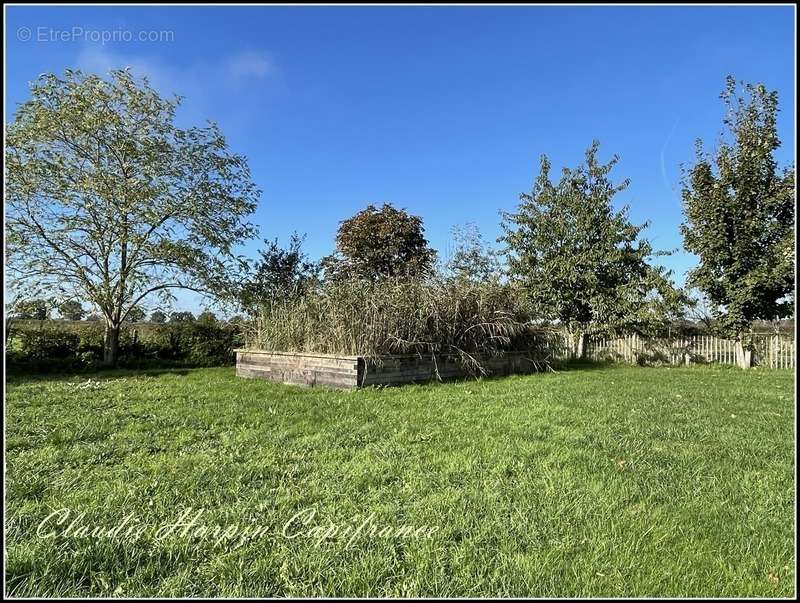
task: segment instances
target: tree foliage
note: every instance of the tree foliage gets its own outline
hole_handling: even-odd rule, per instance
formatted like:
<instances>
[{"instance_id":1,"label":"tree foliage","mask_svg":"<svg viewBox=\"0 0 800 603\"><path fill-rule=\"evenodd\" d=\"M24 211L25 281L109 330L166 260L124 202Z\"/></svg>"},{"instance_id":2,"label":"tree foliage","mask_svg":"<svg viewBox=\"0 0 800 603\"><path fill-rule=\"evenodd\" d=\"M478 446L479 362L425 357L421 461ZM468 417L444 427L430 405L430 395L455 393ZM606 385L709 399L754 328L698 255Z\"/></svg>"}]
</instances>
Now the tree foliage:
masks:
<instances>
[{"instance_id":1,"label":"tree foliage","mask_svg":"<svg viewBox=\"0 0 800 603\"><path fill-rule=\"evenodd\" d=\"M197 322L202 324L209 325L214 325L218 323L217 316L212 312L208 310L205 310L197 316Z\"/></svg>"},{"instance_id":2,"label":"tree foliage","mask_svg":"<svg viewBox=\"0 0 800 603\"><path fill-rule=\"evenodd\" d=\"M323 259L322 264L327 276L355 276L373 279L424 275L432 271L437 253L430 247L425 237L421 218L385 203L380 209L371 205L340 223L336 239L336 253Z\"/></svg>"},{"instance_id":3,"label":"tree foliage","mask_svg":"<svg viewBox=\"0 0 800 603\"><path fill-rule=\"evenodd\" d=\"M759 84L738 85L730 75L721 97L727 109L723 124L727 130L713 155L705 152L698 140L696 163L684 174L683 193L685 220L681 228L686 249L699 257L699 265L689 272L688 282L699 289L711 302L713 315L723 332L738 334L745 333L756 319L770 320L791 315L794 286L794 256L795 175L793 167L779 170L774 154L781 144L777 132L778 94Z\"/></svg>"},{"instance_id":4,"label":"tree foliage","mask_svg":"<svg viewBox=\"0 0 800 603\"><path fill-rule=\"evenodd\" d=\"M573 169L565 168L558 182L551 181L549 159L542 155L540 171L531 193L522 193L516 213L504 213L502 241L507 245L509 274L524 285L532 304L546 319L558 321L575 334L589 334L624 329L648 330L680 310L682 297L673 287L665 270L651 265L648 260L657 254L650 243L640 236L646 225L633 225L629 219L627 206L616 212L612 204L614 197L628 186L628 180L614 185L608 175L619 160L615 155L606 165L597 161L599 143L595 141L585 153L585 164Z\"/></svg>"},{"instance_id":5,"label":"tree foliage","mask_svg":"<svg viewBox=\"0 0 800 603\"><path fill-rule=\"evenodd\" d=\"M43 299L24 299L17 302L14 309L15 317L20 319L45 320L49 319L50 309L50 305L48 301Z\"/></svg>"},{"instance_id":6,"label":"tree foliage","mask_svg":"<svg viewBox=\"0 0 800 603\"><path fill-rule=\"evenodd\" d=\"M196 319L192 312L188 311L175 311L170 314L170 323L195 322Z\"/></svg>"},{"instance_id":7,"label":"tree foliage","mask_svg":"<svg viewBox=\"0 0 800 603\"><path fill-rule=\"evenodd\" d=\"M44 74L31 84L31 99L20 106L7 130L7 244L12 247L11 287L34 279L60 297L74 296L91 302L102 313L107 326L106 362L115 363L120 326L132 308L152 294L167 297L177 287L212 293L223 289L242 264L232 249L255 232L245 217L254 211L258 194L245 159L231 152L217 125L179 129L174 122L179 99L163 99L144 79L138 80L125 71L112 71L108 79L67 69L63 76Z\"/></svg>"},{"instance_id":8,"label":"tree foliage","mask_svg":"<svg viewBox=\"0 0 800 603\"><path fill-rule=\"evenodd\" d=\"M452 254L446 265L446 272L456 278L479 283L499 280L503 272L499 253L488 245L481 234L477 224L471 222L464 225L452 227L451 232L454 243Z\"/></svg>"},{"instance_id":9,"label":"tree foliage","mask_svg":"<svg viewBox=\"0 0 800 603\"><path fill-rule=\"evenodd\" d=\"M251 315L255 315L261 305L302 295L307 288L318 276L319 266L310 260L302 249L304 237L294 232L286 249L278 245L277 239L273 241L265 240L265 247L259 250L259 257L254 266L251 275L242 287L239 301L241 307Z\"/></svg>"},{"instance_id":10,"label":"tree foliage","mask_svg":"<svg viewBox=\"0 0 800 603\"><path fill-rule=\"evenodd\" d=\"M162 311L156 311L152 312L150 316L149 321L155 324L161 324L166 323L167 319L167 315Z\"/></svg>"},{"instance_id":11,"label":"tree foliage","mask_svg":"<svg viewBox=\"0 0 800 603\"><path fill-rule=\"evenodd\" d=\"M58 309L61 316L66 320L79 321L87 314L81 303L76 300L66 300L60 304Z\"/></svg>"},{"instance_id":12,"label":"tree foliage","mask_svg":"<svg viewBox=\"0 0 800 603\"><path fill-rule=\"evenodd\" d=\"M146 315L145 310L138 306L133 306L128 312L126 319L127 322L131 323L135 323L143 321Z\"/></svg>"}]
</instances>

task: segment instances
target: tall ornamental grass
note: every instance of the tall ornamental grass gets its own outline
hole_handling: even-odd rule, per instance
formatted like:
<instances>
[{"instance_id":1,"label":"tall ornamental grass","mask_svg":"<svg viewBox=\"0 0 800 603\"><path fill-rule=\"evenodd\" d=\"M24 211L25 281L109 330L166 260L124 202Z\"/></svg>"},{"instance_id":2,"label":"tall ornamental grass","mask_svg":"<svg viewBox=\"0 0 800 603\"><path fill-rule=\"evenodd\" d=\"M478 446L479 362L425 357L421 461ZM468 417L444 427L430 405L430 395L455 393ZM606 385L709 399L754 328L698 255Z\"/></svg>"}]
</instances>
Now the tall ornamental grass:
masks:
<instances>
[{"instance_id":1,"label":"tall ornamental grass","mask_svg":"<svg viewBox=\"0 0 800 603\"><path fill-rule=\"evenodd\" d=\"M378 356L389 354L456 355L467 365L481 373L480 356L501 354L506 351L535 351L543 346L543 330L535 328L522 291L512 285L492 283L481 284L452 279L434 278L422 280L387 279L375 282L366 280L346 280L324 284L295 299L271 302L263 306L247 338L248 347L266 350L349 355ZM546 353L536 355L546 361Z\"/></svg>"}]
</instances>

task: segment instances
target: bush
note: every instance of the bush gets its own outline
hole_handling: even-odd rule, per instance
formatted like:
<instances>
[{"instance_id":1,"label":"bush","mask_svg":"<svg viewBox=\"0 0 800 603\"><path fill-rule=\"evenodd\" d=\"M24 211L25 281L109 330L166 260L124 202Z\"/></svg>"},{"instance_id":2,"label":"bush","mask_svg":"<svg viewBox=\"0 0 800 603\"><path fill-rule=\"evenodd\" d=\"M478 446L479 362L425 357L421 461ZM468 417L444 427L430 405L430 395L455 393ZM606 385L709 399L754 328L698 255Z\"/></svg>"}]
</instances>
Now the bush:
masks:
<instances>
[{"instance_id":1,"label":"bush","mask_svg":"<svg viewBox=\"0 0 800 603\"><path fill-rule=\"evenodd\" d=\"M159 324L142 343L144 355L162 360L183 361L189 364L199 366L208 366L232 364L234 360L233 349L241 344L239 329L231 325L190 322Z\"/></svg>"},{"instance_id":2,"label":"bush","mask_svg":"<svg viewBox=\"0 0 800 603\"><path fill-rule=\"evenodd\" d=\"M78 332L80 335L80 343L78 351L82 354L96 354L102 361L104 344L104 324L101 322L90 322L81 328ZM125 341L125 332L121 333L121 343Z\"/></svg>"},{"instance_id":3,"label":"bush","mask_svg":"<svg viewBox=\"0 0 800 603\"><path fill-rule=\"evenodd\" d=\"M132 368L155 365L186 366L213 366L234 364L233 349L242 344L240 327L221 323L187 323L124 327L120 334L119 365ZM80 324L46 323L27 324L21 322L14 325L6 355L8 365L13 368L39 372L63 370L91 370L101 366L103 357L104 327L103 323L84 323Z\"/></svg>"},{"instance_id":4,"label":"bush","mask_svg":"<svg viewBox=\"0 0 800 603\"><path fill-rule=\"evenodd\" d=\"M19 348L22 355L33 360L62 359L77 355L80 344L80 336L76 333L55 328L40 328L42 329L19 331L20 344Z\"/></svg>"}]
</instances>

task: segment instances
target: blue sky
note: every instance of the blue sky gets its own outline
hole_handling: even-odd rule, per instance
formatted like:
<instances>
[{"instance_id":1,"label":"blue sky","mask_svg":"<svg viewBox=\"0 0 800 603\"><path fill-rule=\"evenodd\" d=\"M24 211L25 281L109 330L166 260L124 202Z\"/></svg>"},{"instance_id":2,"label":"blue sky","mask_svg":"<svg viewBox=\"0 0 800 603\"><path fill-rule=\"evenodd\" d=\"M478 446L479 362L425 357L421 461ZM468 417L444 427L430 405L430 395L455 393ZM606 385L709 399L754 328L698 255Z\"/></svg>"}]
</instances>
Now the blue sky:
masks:
<instances>
[{"instance_id":1,"label":"blue sky","mask_svg":"<svg viewBox=\"0 0 800 603\"><path fill-rule=\"evenodd\" d=\"M487 239L494 240L499 232L498 211L514 209L520 192L529 190L542 152L550 157L555 169L578 163L593 138L601 140L601 159L620 154L615 176L632 180L617 202L630 205L633 220L653 222L646 235L661 249L681 247L680 165L693 159L693 142L698 137L713 145L721 129L722 107L719 97L727 73L739 79L761 82L780 93L781 162L794 161L794 9L782 7L175 7L8 7L6 14L6 121L10 120L15 106L28 97L28 82L41 73L78 67L95 73L126 66L149 77L159 92L186 96L179 118L186 125L209 119L219 122L234 150L247 156L263 196L254 220L264 237L286 243L293 230L307 234L307 251L315 258L331 252L338 222L371 203L391 202L423 217L430 243L444 254L453 224L475 221ZM664 261L681 281L695 259L680 252ZM135 41L140 32L170 32L160 42ZM198 299L182 295L179 305L197 310ZM102 31L121 39L104 43Z\"/></svg>"}]
</instances>

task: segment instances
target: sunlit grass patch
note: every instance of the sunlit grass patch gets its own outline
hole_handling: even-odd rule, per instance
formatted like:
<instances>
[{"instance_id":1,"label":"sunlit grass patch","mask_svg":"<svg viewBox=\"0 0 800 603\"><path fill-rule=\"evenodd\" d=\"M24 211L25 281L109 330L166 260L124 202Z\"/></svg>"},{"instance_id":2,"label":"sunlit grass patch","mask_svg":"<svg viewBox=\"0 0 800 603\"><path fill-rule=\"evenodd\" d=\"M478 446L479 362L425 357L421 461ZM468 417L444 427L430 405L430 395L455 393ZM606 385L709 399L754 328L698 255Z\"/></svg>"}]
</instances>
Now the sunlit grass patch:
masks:
<instances>
[{"instance_id":1,"label":"sunlit grass patch","mask_svg":"<svg viewBox=\"0 0 800 603\"><path fill-rule=\"evenodd\" d=\"M793 375L781 371L692 368L583 367L550 374L356 391L304 389L236 378L232 369L106 373L45 379L19 379L9 384L6 417L8 594L46 596L216 596L405 596L529 595L533 596L668 595L788 596L794 591L793 524ZM49 513L62 508L84 514L83 525L116 526L128 514L156 528L173 522L189 508L202 510L207 525L265 525L268 533L243 545L180 536L158 539L152 529L133 541L120 538L39 537L36 531ZM346 526L372 513L378 525L438 526L430 539L358 538L348 547L342 538L319 543L312 537L287 538L283 530L293 516L313 508L317 524Z\"/></svg>"}]
</instances>

